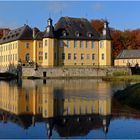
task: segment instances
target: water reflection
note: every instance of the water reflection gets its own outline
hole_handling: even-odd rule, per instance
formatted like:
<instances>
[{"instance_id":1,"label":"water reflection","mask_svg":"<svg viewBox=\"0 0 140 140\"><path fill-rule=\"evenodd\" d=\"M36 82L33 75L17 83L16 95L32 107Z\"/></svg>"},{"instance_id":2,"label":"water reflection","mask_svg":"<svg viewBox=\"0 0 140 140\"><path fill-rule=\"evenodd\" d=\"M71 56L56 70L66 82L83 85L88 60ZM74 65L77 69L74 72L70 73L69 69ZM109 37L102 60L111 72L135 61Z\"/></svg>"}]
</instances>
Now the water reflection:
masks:
<instances>
[{"instance_id":1,"label":"water reflection","mask_svg":"<svg viewBox=\"0 0 140 140\"><path fill-rule=\"evenodd\" d=\"M53 129L57 130L57 133L62 137L79 136L83 136L88 134L91 130L96 129L102 128L103 132L107 134L111 117L111 93L112 88L110 83L97 80L86 80L88 81L82 80L51 80L45 81L38 80L34 81L26 80L21 81L16 81L6 82L0 81L0 120L5 123L9 121L13 122L17 124L21 127L25 129L29 128L30 126L34 126L38 122L44 122L46 126L47 136L51 138Z\"/></svg>"}]
</instances>

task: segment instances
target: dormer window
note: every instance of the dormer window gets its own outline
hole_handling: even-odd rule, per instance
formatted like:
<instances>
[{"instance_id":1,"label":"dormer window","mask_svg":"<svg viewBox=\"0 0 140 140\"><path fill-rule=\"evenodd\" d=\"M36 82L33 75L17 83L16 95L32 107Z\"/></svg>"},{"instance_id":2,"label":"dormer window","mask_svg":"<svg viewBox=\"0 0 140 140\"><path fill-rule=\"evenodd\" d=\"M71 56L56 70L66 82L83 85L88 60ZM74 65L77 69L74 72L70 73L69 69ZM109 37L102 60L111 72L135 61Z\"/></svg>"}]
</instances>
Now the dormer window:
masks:
<instances>
[{"instance_id":1,"label":"dormer window","mask_svg":"<svg viewBox=\"0 0 140 140\"><path fill-rule=\"evenodd\" d=\"M80 33L78 31L74 34L78 37L80 36Z\"/></svg>"},{"instance_id":2,"label":"dormer window","mask_svg":"<svg viewBox=\"0 0 140 140\"><path fill-rule=\"evenodd\" d=\"M50 31L50 27L48 25L47 29L47 33L51 32Z\"/></svg>"},{"instance_id":3,"label":"dormer window","mask_svg":"<svg viewBox=\"0 0 140 140\"><path fill-rule=\"evenodd\" d=\"M106 29L103 29L103 34L105 37L106 33Z\"/></svg>"},{"instance_id":4,"label":"dormer window","mask_svg":"<svg viewBox=\"0 0 140 140\"><path fill-rule=\"evenodd\" d=\"M92 33L89 33L88 31L87 36L91 38L92 37Z\"/></svg>"},{"instance_id":5,"label":"dormer window","mask_svg":"<svg viewBox=\"0 0 140 140\"><path fill-rule=\"evenodd\" d=\"M66 36L66 31L63 31L63 36Z\"/></svg>"}]
</instances>

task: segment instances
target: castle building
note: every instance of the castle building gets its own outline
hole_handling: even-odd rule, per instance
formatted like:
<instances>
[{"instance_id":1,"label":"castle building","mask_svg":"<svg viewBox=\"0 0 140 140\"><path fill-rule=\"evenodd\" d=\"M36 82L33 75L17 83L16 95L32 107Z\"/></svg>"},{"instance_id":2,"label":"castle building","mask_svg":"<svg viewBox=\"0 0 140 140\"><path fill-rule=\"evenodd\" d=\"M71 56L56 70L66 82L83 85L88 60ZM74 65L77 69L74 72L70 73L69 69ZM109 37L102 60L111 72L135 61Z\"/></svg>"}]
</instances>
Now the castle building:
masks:
<instances>
[{"instance_id":1,"label":"castle building","mask_svg":"<svg viewBox=\"0 0 140 140\"><path fill-rule=\"evenodd\" d=\"M23 65L30 64L36 64L39 66L46 67L63 66L86 65L111 66L111 37L107 21L104 21L103 35L101 35L95 30L87 19L83 18L61 17L54 27L51 18L48 19L47 24L46 31L42 32L37 28L32 28L27 25L11 31L5 36L0 40L0 66L6 68L10 65L16 66L20 61Z\"/></svg>"}]
</instances>

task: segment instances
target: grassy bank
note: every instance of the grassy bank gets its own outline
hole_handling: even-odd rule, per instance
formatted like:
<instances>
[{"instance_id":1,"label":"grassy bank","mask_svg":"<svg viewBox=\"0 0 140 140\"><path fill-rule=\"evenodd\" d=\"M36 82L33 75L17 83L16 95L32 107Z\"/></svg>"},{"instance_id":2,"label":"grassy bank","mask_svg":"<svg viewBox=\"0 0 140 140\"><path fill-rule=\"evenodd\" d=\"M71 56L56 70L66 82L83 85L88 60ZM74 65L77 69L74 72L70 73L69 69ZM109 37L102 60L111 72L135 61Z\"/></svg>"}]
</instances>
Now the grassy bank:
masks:
<instances>
[{"instance_id":1,"label":"grassy bank","mask_svg":"<svg viewBox=\"0 0 140 140\"><path fill-rule=\"evenodd\" d=\"M136 84L135 84L126 88L126 89L118 91L115 93L113 98L117 99L121 104L130 106L132 107L140 110L140 83Z\"/></svg>"},{"instance_id":2,"label":"grassy bank","mask_svg":"<svg viewBox=\"0 0 140 140\"><path fill-rule=\"evenodd\" d=\"M140 75L125 75L123 76L107 76L102 78L103 80L108 81L140 81Z\"/></svg>"},{"instance_id":3,"label":"grassy bank","mask_svg":"<svg viewBox=\"0 0 140 140\"><path fill-rule=\"evenodd\" d=\"M140 81L140 75L130 75L128 76L105 76L107 77L103 76L105 77L101 76L69 76L55 77L41 77L27 76L23 76L22 79L101 79L105 81L131 81L129 82L134 81Z\"/></svg>"}]
</instances>

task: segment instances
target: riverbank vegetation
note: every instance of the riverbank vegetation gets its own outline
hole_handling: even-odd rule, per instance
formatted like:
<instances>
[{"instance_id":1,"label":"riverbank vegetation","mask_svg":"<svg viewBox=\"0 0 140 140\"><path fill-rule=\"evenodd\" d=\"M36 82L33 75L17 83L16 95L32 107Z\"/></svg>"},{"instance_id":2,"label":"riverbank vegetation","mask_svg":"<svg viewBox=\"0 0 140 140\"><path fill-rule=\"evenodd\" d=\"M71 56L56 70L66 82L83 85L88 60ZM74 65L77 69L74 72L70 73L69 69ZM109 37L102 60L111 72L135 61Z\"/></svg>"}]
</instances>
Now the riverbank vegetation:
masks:
<instances>
[{"instance_id":1,"label":"riverbank vegetation","mask_svg":"<svg viewBox=\"0 0 140 140\"><path fill-rule=\"evenodd\" d=\"M101 78L105 81L127 81L131 82L132 81L137 81L135 82L140 81L140 75L124 75L122 76L108 76Z\"/></svg>"},{"instance_id":2,"label":"riverbank vegetation","mask_svg":"<svg viewBox=\"0 0 140 140\"><path fill-rule=\"evenodd\" d=\"M4 73L0 73L0 80L10 80L18 78L17 77L17 75L10 73L6 72Z\"/></svg>"},{"instance_id":3,"label":"riverbank vegetation","mask_svg":"<svg viewBox=\"0 0 140 140\"><path fill-rule=\"evenodd\" d=\"M133 85L132 85L123 90L120 90L116 92L115 93L113 97L115 99L123 105L127 105L136 109L140 110L140 83L138 83Z\"/></svg>"}]
</instances>

